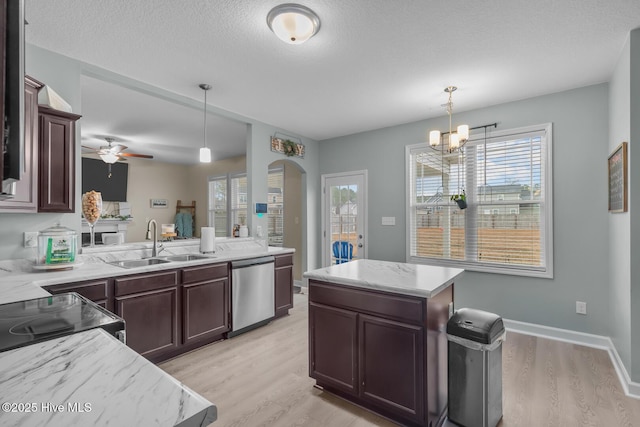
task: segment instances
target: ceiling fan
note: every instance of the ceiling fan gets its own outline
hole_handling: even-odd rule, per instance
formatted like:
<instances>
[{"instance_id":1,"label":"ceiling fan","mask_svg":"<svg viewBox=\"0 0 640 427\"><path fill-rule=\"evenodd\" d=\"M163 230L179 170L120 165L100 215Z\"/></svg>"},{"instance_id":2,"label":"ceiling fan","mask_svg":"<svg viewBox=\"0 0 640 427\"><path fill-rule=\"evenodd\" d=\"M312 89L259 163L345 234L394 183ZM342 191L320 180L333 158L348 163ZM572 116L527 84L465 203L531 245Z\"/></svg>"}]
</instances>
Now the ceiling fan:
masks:
<instances>
[{"instance_id":1,"label":"ceiling fan","mask_svg":"<svg viewBox=\"0 0 640 427\"><path fill-rule=\"evenodd\" d=\"M91 147L83 146L86 149L98 154L99 156L105 163L112 164L118 161L126 161L126 157L134 157L152 159L152 155L139 154L124 152L127 148L127 146L120 144L112 145L115 139L111 137L104 137L109 146L101 146L97 149Z\"/></svg>"}]
</instances>

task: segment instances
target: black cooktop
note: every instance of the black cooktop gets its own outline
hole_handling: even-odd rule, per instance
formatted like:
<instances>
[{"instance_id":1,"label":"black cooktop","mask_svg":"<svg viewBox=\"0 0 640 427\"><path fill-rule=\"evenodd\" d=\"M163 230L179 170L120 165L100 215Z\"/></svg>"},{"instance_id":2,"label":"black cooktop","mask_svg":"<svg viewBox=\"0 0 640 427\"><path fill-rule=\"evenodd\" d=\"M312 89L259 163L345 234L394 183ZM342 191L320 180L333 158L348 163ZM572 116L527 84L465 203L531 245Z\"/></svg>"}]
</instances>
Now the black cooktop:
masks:
<instances>
[{"instance_id":1,"label":"black cooktop","mask_svg":"<svg viewBox=\"0 0 640 427\"><path fill-rule=\"evenodd\" d=\"M0 305L0 352L91 329L100 327L115 336L117 332L125 329L124 320L87 299L76 293L73 292L46 297L9 303Z\"/></svg>"}]
</instances>

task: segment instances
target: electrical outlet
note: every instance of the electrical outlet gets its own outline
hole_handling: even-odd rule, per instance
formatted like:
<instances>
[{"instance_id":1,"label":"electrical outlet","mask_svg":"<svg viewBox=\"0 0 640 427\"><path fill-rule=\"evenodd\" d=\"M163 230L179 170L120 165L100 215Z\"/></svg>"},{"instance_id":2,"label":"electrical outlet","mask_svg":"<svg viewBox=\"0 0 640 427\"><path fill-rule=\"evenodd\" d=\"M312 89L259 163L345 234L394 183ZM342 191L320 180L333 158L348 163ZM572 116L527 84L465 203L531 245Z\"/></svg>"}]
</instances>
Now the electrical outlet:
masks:
<instances>
[{"instance_id":1,"label":"electrical outlet","mask_svg":"<svg viewBox=\"0 0 640 427\"><path fill-rule=\"evenodd\" d=\"M586 315L587 313L587 303L585 302L580 301L576 301L576 313Z\"/></svg>"},{"instance_id":2,"label":"electrical outlet","mask_svg":"<svg viewBox=\"0 0 640 427\"><path fill-rule=\"evenodd\" d=\"M23 244L25 248L32 248L37 247L37 238L39 233L37 232L24 232L24 242Z\"/></svg>"}]
</instances>

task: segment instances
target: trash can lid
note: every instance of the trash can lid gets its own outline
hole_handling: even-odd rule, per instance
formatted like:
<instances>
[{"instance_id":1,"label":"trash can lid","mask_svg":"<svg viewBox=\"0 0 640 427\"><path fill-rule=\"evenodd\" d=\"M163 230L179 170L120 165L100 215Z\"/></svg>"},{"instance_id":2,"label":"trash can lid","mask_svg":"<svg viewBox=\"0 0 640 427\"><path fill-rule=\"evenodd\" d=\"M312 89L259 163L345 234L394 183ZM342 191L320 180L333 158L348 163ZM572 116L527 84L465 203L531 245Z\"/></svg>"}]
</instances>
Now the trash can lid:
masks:
<instances>
[{"instance_id":1,"label":"trash can lid","mask_svg":"<svg viewBox=\"0 0 640 427\"><path fill-rule=\"evenodd\" d=\"M496 314L480 310L467 308L463 308L456 311L447 324L447 333L456 336L480 343L487 344L493 343L504 331L504 325L501 317Z\"/></svg>"}]
</instances>

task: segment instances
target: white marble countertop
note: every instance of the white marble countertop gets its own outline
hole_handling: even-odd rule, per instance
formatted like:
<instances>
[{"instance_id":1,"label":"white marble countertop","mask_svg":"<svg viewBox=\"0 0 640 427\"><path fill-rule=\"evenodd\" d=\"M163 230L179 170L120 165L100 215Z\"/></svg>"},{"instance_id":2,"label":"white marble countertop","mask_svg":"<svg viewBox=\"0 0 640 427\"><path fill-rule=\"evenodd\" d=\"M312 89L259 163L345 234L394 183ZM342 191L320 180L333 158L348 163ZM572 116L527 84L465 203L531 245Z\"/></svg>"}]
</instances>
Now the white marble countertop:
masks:
<instances>
[{"instance_id":1,"label":"white marble countertop","mask_svg":"<svg viewBox=\"0 0 640 427\"><path fill-rule=\"evenodd\" d=\"M396 293L397 294L431 298L450 285L464 273L463 269L383 261L363 259L305 272L303 276L306 280L312 279L349 286Z\"/></svg>"},{"instance_id":2,"label":"white marble countertop","mask_svg":"<svg viewBox=\"0 0 640 427\"><path fill-rule=\"evenodd\" d=\"M0 425L5 426L165 426L206 426L217 418L216 407L101 329L87 331L0 353L0 404L16 404L15 412L7 411L4 405L0 414ZM30 412L26 412L24 405L28 405Z\"/></svg>"},{"instance_id":3,"label":"white marble countertop","mask_svg":"<svg viewBox=\"0 0 640 427\"><path fill-rule=\"evenodd\" d=\"M127 259L138 259L151 256L148 244L121 245L124 247L111 247L95 248L82 254L77 259L82 263L71 269L45 271L33 269L33 262L28 260L12 260L0 262L0 304L50 295L42 287L58 284L97 279L202 265L212 263L225 262L268 255L278 255L296 252L292 248L264 247L251 244L248 240L242 249L234 249L220 244L215 254L207 254L205 259L178 262L174 261L166 263L134 268L124 268L109 264L106 262ZM158 257L174 255L199 253L199 241L183 244L167 245Z\"/></svg>"}]
</instances>

